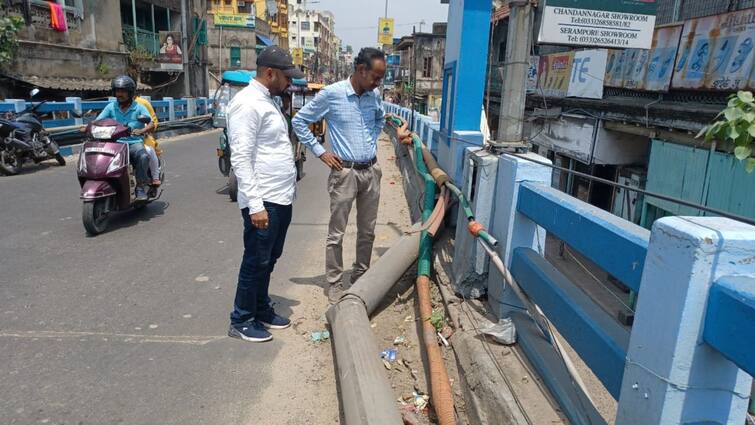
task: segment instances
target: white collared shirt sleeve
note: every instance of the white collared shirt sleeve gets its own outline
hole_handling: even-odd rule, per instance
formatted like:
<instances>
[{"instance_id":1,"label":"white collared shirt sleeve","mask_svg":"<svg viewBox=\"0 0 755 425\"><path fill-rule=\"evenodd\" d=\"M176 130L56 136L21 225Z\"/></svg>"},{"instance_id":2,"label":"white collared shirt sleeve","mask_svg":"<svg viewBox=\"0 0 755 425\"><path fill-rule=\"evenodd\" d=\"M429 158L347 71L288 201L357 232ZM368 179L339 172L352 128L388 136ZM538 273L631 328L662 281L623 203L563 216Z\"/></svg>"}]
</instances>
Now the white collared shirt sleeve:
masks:
<instances>
[{"instance_id":1,"label":"white collared shirt sleeve","mask_svg":"<svg viewBox=\"0 0 755 425\"><path fill-rule=\"evenodd\" d=\"M258 145L258 138L261 120L259 113L251 102L245 102L240 99L230 105L228 113L228 122L229 141L231 152L231 163L238 182L238 190L248 201L249 213L253 214L264 210L263 198L259 186L258 178L255 170L253 158L257 155Z\"/></svg>"}]
</instances>

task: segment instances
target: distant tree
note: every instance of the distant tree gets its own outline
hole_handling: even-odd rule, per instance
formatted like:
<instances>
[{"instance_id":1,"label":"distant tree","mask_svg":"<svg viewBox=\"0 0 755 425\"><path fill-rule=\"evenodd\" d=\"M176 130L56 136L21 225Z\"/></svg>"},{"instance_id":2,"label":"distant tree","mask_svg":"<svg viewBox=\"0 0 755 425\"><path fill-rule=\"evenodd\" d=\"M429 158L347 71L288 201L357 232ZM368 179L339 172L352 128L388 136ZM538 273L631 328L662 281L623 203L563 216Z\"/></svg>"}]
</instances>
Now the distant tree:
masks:
<instances>
[{"instance_id":1,"label":"distant tree","mask_svg":"<svg viewBox=\"0 0 755 425\"><path fill-rule=\"evenodd\" d=\"M18 45L17 33L22 28L24 21L22 18L14 16L0 18L0 69L13 61Z\"/></svg>"}]
</instances>

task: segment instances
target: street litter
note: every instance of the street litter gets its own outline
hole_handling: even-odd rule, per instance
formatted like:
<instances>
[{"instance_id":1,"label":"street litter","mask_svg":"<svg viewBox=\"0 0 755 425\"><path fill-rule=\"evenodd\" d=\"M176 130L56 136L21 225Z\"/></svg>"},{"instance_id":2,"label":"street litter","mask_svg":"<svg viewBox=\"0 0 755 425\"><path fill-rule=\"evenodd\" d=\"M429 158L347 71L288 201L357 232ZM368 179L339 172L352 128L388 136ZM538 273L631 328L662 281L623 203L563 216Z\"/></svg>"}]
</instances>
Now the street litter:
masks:
<instances>
[{"instance_id":1,"label":"street litter","mask_svg":"<svg viewBox=\"0 0 755 425\"><path fill-rule=\"evenodd\" d=\"M389 361L385 359L382 359L382 361L384 365L387 370L391 370L392 368L392 367Z\"/></svg>"},{"instance_id":2,"label":"street litter","mask_svg":"<svg viewBox=\"0 0 755 425\"><path fill-rule=\"evenodd\" d=\"M312 342L318 343L326 341L330 338L330 332L326 330L324 331L316 331L311 333L311 338Z\"/></svg>"},{"instance_id":3,"label":"street litter","mask_svg":"<svg viewBox=\"0 0 755 425\"><path fill-rule=\"evenodd\" d=\"M420 394L416 392L413 392L413 396L414 398L413 402L418 412L420 412L424 410L427 406L429 402L430 398L430 396L425 394Z\"/></svg>"},{"instance_id":4,"label":"street litter","mask_svg":"<svg viewBox=\"0 0 755 425\"><path fill-rule=\"evenodd\" d=\"M437 332L437 335L440 341L445 347L449 347L449 343L447 339L445 338L441 332Z\"/></svg>"},{"instance_id":5,"label":"street litter","mask_svg":"<svg viewBox=\"0 0 755 425\"><path fill-rule=\"evenodd\" d=\"M394 339L393 344L396 345L400 345L405 343L406 339L404 336L398 336Z\"/></svg>"},{"instance_id":6,"label":"street litter","mask_svg":"<svg viewBox=\"0 0 755 425\"><path fill-rule=\"evenodd\" d=\"M483 334L491 336L496 342L506 345L512 345L516 343L516 329L514 324L510 318L503 318L496 324L491 325L481 331Z\"/></svg>"},{"instance_id":7,"label":"street litter","mask_svg":"<svg viewBox=\"0 0 755 425\"><path fill-rule=\"evenodd\" d=\"M394 362L396 360L397 354L397 350L394 348L390 348L382 351L380 355L381 358L390 362Z\"/></svg>"}]
</instances>

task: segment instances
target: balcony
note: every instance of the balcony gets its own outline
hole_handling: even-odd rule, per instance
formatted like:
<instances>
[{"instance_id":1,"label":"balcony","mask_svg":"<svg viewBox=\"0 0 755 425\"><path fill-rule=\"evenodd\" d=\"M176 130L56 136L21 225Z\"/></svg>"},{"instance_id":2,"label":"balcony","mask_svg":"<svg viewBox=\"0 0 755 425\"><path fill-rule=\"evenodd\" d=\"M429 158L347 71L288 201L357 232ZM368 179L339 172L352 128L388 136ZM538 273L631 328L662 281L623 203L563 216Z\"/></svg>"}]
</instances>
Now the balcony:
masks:
<instances>
[{"instance_id":1,"label":"balcony","mask_svg":"<svg viewBox=\"0 0 755 425\"><path fill-rule=\"evenodd\" d=\"M160 43L159 35L150 31L137 28L136 31L136 40L134 34L135 28L129 25L123 24L122 27L123 28L122 32L124 44L128 47L129 50L133 50L136 48L141 48L155 56L159 55Z\"/></svg>"}]
</instances>

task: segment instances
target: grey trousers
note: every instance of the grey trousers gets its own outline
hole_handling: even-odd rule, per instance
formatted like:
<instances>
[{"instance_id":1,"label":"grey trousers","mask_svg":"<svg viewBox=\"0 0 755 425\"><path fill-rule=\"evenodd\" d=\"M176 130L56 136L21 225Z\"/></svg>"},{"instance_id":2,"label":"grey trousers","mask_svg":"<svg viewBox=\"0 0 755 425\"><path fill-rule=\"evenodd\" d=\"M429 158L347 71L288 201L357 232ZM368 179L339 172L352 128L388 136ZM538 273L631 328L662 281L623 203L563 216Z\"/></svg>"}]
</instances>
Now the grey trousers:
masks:
<instances>
[{"instance_id":1,"label":"grey trousers","mask_svg":"<svg viewBox=\"0 0 755 425\"><path fill-rule=\"evenodd\" d=\"M328 191L330 195L330 217L326 247L326 279L331 284L342 283L343 273L343 251L342 244L352 206L356 199L357 217L357 228L356 259L351 277L351 284L366 272L370 265L380 196L380 181L383 173L377 163L370 168L361 170L345 168L340 171L331 170L328 180Z\"/></svg>"}]
</instances>

